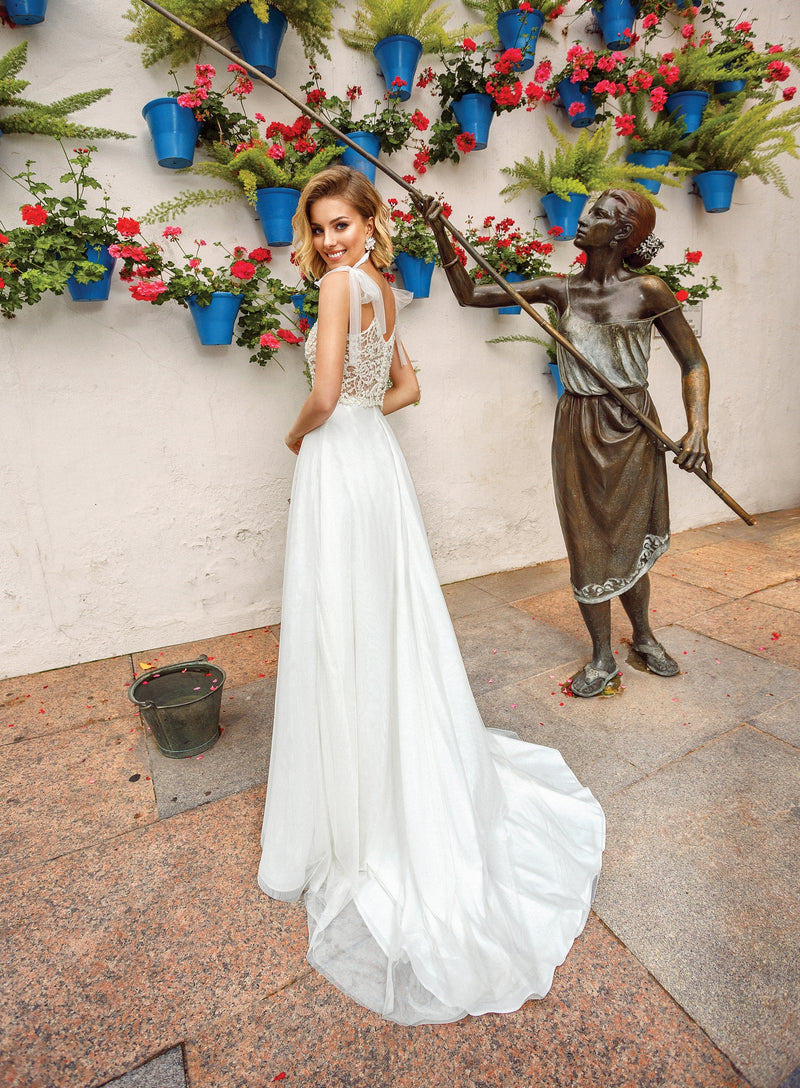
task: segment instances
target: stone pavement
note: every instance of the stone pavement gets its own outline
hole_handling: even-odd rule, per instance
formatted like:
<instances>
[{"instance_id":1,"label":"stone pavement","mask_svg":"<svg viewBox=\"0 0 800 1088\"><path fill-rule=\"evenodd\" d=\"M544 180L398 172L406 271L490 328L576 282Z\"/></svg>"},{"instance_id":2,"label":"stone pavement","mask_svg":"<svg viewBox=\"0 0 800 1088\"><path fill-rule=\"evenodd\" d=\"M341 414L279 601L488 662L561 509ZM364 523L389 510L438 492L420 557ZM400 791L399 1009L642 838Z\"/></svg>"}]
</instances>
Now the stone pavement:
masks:
<instances>
[{"instance_id":1,"label":"stone pavement","mask_svg":"<svg viewBox=\"0 0 800 1088\"><path fill-rule=\"evenodd\" d=\"M731 521L679 534L653 574L653 623L683 671L667 680L647 674L627 642L622 609L613 609L621 676L618 691L593 700L575 700L562 689L587 658L587 641L562 561L470 580L444 588L485 723L561 749L578 776L601 799L608 817L608 844L594 911L546 997L512 1015L471 1018L449 1025L406 1028L384 1022L337 993L304 960L306 932L303 907L272 902L255 885L277 654L277 629L261 629L0 682L0 770L6 818L0 831L0 950L0 1086L11 1088L179 1088L247 1088L285 1082L288 1088L584 1088L800 1088L800 509L761 515L755 528ZM202 651L226 669L221 739L194 760L165 760L143 731L125 692L136 670L192 658Z\"/></svg>"}]
</instances>

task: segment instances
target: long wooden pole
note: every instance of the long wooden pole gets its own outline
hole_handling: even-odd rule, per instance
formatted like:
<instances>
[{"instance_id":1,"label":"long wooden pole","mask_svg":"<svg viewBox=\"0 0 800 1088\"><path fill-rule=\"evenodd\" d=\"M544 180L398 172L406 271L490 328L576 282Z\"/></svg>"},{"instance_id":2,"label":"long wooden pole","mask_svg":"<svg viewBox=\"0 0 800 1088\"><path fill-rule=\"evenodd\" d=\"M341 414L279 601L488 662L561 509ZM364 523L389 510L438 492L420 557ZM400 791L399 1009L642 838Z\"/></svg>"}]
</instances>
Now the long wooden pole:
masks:
<instances>
[{"instance_id":1,"label":"long wooden pole","mask_svg":"<svg viewBox=\"0 0 800 1088\"><path fill-rule=\"evenodd\" d=\"M537 312L471 245L446 217L440 219L452 237L479 266L554 340L565 348L592 376L611 395L665 448L677 455L683 451L662 429L639 410L630 399L600 372L564 335ZM146 5L232 62L241 66L252 76L285 98L322 128L329 132L378 168L411 196L418 205L424 204L425 196L390 167L365 150L277 82L209 36L178 17L153 0L142 0ZM691 469L721 500L749 525L755 525L755 519L742 508L700 465Z\"/></svg>"}]
</instances>

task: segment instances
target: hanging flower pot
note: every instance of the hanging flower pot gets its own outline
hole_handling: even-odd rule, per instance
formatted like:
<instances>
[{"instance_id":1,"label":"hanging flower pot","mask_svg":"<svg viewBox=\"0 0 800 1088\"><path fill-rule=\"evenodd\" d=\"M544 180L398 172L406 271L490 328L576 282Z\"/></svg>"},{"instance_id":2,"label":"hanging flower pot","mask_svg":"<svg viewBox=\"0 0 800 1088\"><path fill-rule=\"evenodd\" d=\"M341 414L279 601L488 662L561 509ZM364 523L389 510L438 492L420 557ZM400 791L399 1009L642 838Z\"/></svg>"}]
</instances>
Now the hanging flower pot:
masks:
<instances>
[{"instance_id":1,"label":"hanging flower pot","mask_svg":"<svg viewBox=\"0 0 800 1088\"><path fill-rule=\"evenodd\" d=\"M557 363L550 362L548 363L551 375L556 386L557 398L560 398L564 391L564 387L560 375Z\"/></svg>"},{"instance_id":2,"label":"hanging flower pot","mask_svg":"<svg viewBox=\"0 0 800 1088\"><path fill-rule=\"evenodd\" d=\"M720 96L737 94L741 92L745 89L746 83L744 79L718 81L714 85L715 94Z\"/></svg>"},{"instance_id":3,"label":"hanging flower pot","mask_svg":"<svg viewBox=\"0 0 800 1088\"><path fill-rule=\"evenodd\" d=\"M498 307L498 314L503 315L519 315L521 312L521 306L515 304L507 306ZM521 273L510 271L503 274L503 278L510 283L522 282L526 278Z\"/></svg>"},{"instance_id":4,"label":"hanging flower pot","mask_svg":"<svg viewBox=\"0 0 800 1088\"><path fill-rule=\"evenodd\" d=\"M309 328L313 326L317 318L307 314L304 308L305 296L305 292L297 292L290 297L294 308L300 317L308 322Z\"/></svg>"},{"instance_id":5,"label":"hanging flower pot","mask_svg":"<svg viewBox=\"0 0 800 1088\"><path fill-rule=\"evenodd\" d=\"M271 78L275 76L279 50L287 28L287 18L274 7L269 7L269 19L267 23L260 21L248 1L233 9L227 17L226 23L245 61L257 68L264 74Z\"/></svg>"},{"instance_id":6,"label":"hanging flower pot","mask_svg":"<svg viewBox=\"0 0 800 1088\"><path fill-rule=\"evenodd\" d=\"M526 12L516 9L499 13L496 24L499 36L504 49L517 48L523 52L523 60L516 66L518 70L524 71L529 69L534 65L536 47L539 35L545 20L544 14L536 9Z\"/></svg>"},{"instance_id":7,"label":"hanging flower pot","mask_svg":"<svg viewBox=\"0 0 800 1088\"><path fill-rule=\"evenodd\" d=\"M338 140L337 145L343 148L341 164L363 173L374 185L376 178L376 166L353 149ZM380 139L376 134L369 132L356 132L346 133L352 141L377 158L380 151Z\"/></svg>"},{"instance_id":8,"label":"hanging flower pot","mask_svg":"<svg viewBox=\"0 0 800 1088\"><path fill-rule=\"evenodd\" d=\"M472 134L475 139L475 146L473 150L481 150L487 148L489 128L494 115L491 107L492 99L488 93L479 93L468 93L451 102L451 107L462 132Z\"/></svg>"},{"instance_id":9,"label":"hanging flower pot","mask_svg":"<svg viewBox=\"0 0 800 1088\"><path fill-rule=\"evenodd\" d=\"M73 301L103 301L108 299L110 291L113 270L117 260L110 256L108 247L104 245L98 246L87 246L86 257L89 262L103 266L105 270L102 279L86 283L80 283L72 275L67 282L67 286Z\"/></svg>"},{"instance_id":10,"label":"hanging flower pot","mask_svg":"<svg viewBox=\"0 0 800 1088\"><path fill-rule=\"evenodd\" d=\"M666 108L669 113L676 112L676 117L683 120L687 136L696 131L700 124L703 112L711 97L707 92L688 90L672 93L667 97Z\"/></svg>"},{"instance_id":11,"label":"hanging flower pot","mask_svg":"<svg viewBox=\"0 0 800 1088\"><path fill-rule=\"evenodd\" d=\"M395 256L395 262L403 280L404 287L412 293L414 298L425 298L429 297L431 283L435 262L428 262L399 251Z\"/></svg>"},{"instance_id":12,"label":"hanging flower pot","mask_svg":"<svg viewBox=\"0 0 800 1088\"><path fill-rule=\"evenodd\" d=\"M626 49L631 45L631 34L637 15L636 9L631 0L602 0L602 5L594 8L594 13L601 30L607 48L615 50Z\"/></svg>"},{"instance_id":13,"label":"hanging flower pot","mask_svg":"<svg viewBox=\"0 0 800 1088\"><path fill-rule=\"evenodd\" d=\"M231 343L235 324L243 299L243 295L222 291L214 291L209 305L203 306L198 303L195 295L188 296L186 300L195 324L201 344L206 346L227 345Z\"/></svg>"},{"instance_id":14,"label":"hanging flower pot","mask_svg":"<svg viewBox=\"0 0 800 1088\"><path fill-rule=\"evenodd\" d=\"M646 151L629 153L626 157L627 162L636 165L652 168L666 165L671 157L671 151L651 149ZM633 178L650 192L656 194L660 191L661 183L652 179L640 178Z\"/></svg>"},{"instance_id":15,"label":"hanging flower pot","mask_svg":"<svg viewBox=\"0 0 800 1088\"><path fill-rule=\"evenodd\" d=\"M578 221L588 199L587 195L571 193L569 198L565 199L553 193L549 193L541 197L541 202L551 227L561 228L562 233L557 236L562 240L569 240L575 237Z\"/></svg>"},{"instance_id":16,"label":"hanging flower pot","mask_svg":"<svg viewBox=\"0 0 800 1088\"><path fill-rule=\"evenodd\" d=\"M422 43L417 39L407 35L391 35L378 42L373 51L382 72L388 91L403 101L409 100L412 91L417 65L422 55Z\"/></svg>"},{"instance_id":17,"label":"hanging flower pot","mask_svg":"<svg viewBox=\"0 0 800 1088\"><path fill-rule=\"evenodd\" d=\"M585 84L574 83L569 79L562 79L557 85L558 94L568 114L569 122L572 127L580 128L589 126L595 120L596 107L594 103L590 86ZM582 86L586 87L585 91L581 90ZM571 113L570 107L574 107Z\"/></svg>"},{"instance_id":18,"label":"hanging flower pot","mask_svg":"<svg viewBox=\"0 0 800 1088\"><path fill-rule=\"evenodd\" d=\"M276 247L290 245L293 239L292 218L297 208L300 194L296 189L281 187L270 187L256 190L256 209L268 244Z\"/></svg>"},{"instance_id":19,"label":"hanging flower pot","mask_svg":"<svg viewBox=\"0 0 800 1088\"><path fill-rule=\"evenodd\" d=\"M6 11L16 25L34 25L44 22L48 0L5 0Z\"/></svg>"},{"instance_id":20,"label":"hanging flower pot","mask_svg":"<svg viewBox=\"0 0 800 1088\"><path fill-rule=\"evenodd\" d=\"M150 101L142 108L142 115L148 124L158 165L170 169L182 169L192 165L194 152L200 129L200 123L196 118L192 109L180 105L175 97L162 97Z\"/></svg>"},{"instance_id":21,"label":"hanging flower pot","mask_svg":"<svg viewBox=\"0 0 800 1088\"><path fill-rule=\"evenodd\" d=\"M696 174L694 179L702 199L705 211L711 213L719 213L729 210L732 200L733 191L738 174L732 171L716 170Z\"/></svg>"}]
</instances>

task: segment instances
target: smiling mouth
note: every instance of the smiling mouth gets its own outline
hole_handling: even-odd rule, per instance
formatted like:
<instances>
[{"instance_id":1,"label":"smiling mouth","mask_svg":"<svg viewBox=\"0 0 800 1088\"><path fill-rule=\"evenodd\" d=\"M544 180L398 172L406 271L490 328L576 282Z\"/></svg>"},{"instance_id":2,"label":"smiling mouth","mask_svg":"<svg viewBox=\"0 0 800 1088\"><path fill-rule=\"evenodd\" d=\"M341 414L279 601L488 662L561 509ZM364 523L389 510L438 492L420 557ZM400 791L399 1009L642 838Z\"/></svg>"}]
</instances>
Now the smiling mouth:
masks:
<instances>
[{"instance_id":1,"label":"smiling mouth","mask_svg":"<svg viewBox=\"0 0 800 1088\"><path fill-rule=\"evenodd\" d=\"M336 259L344 255L344 253L347 251L343 249L344 250L336 251L331 253L327 253L326 256L329 259Z\"/></svg>"}]
</instances>

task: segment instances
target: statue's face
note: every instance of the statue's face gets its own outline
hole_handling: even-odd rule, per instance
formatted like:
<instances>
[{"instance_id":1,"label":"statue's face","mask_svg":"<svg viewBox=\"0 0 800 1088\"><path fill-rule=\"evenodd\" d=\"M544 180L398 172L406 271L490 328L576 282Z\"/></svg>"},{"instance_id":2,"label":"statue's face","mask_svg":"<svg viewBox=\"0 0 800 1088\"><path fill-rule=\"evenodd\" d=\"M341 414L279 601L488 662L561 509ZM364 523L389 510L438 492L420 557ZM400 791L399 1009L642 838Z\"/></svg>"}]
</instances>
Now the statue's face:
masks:
<instances>
[{"instance_id":1,"label":"statue's face","mask_svg":"<svg viewBox=\"0 0 800 1088\"><path fill-rule=\"evenodd\" d=\"M619 201L606 194L593 203L580 217L574 243L580 249L607 247L615 239L621 241L630 230L625 231L626 224L621 222Z\"/></svg>"}]
</instances>

